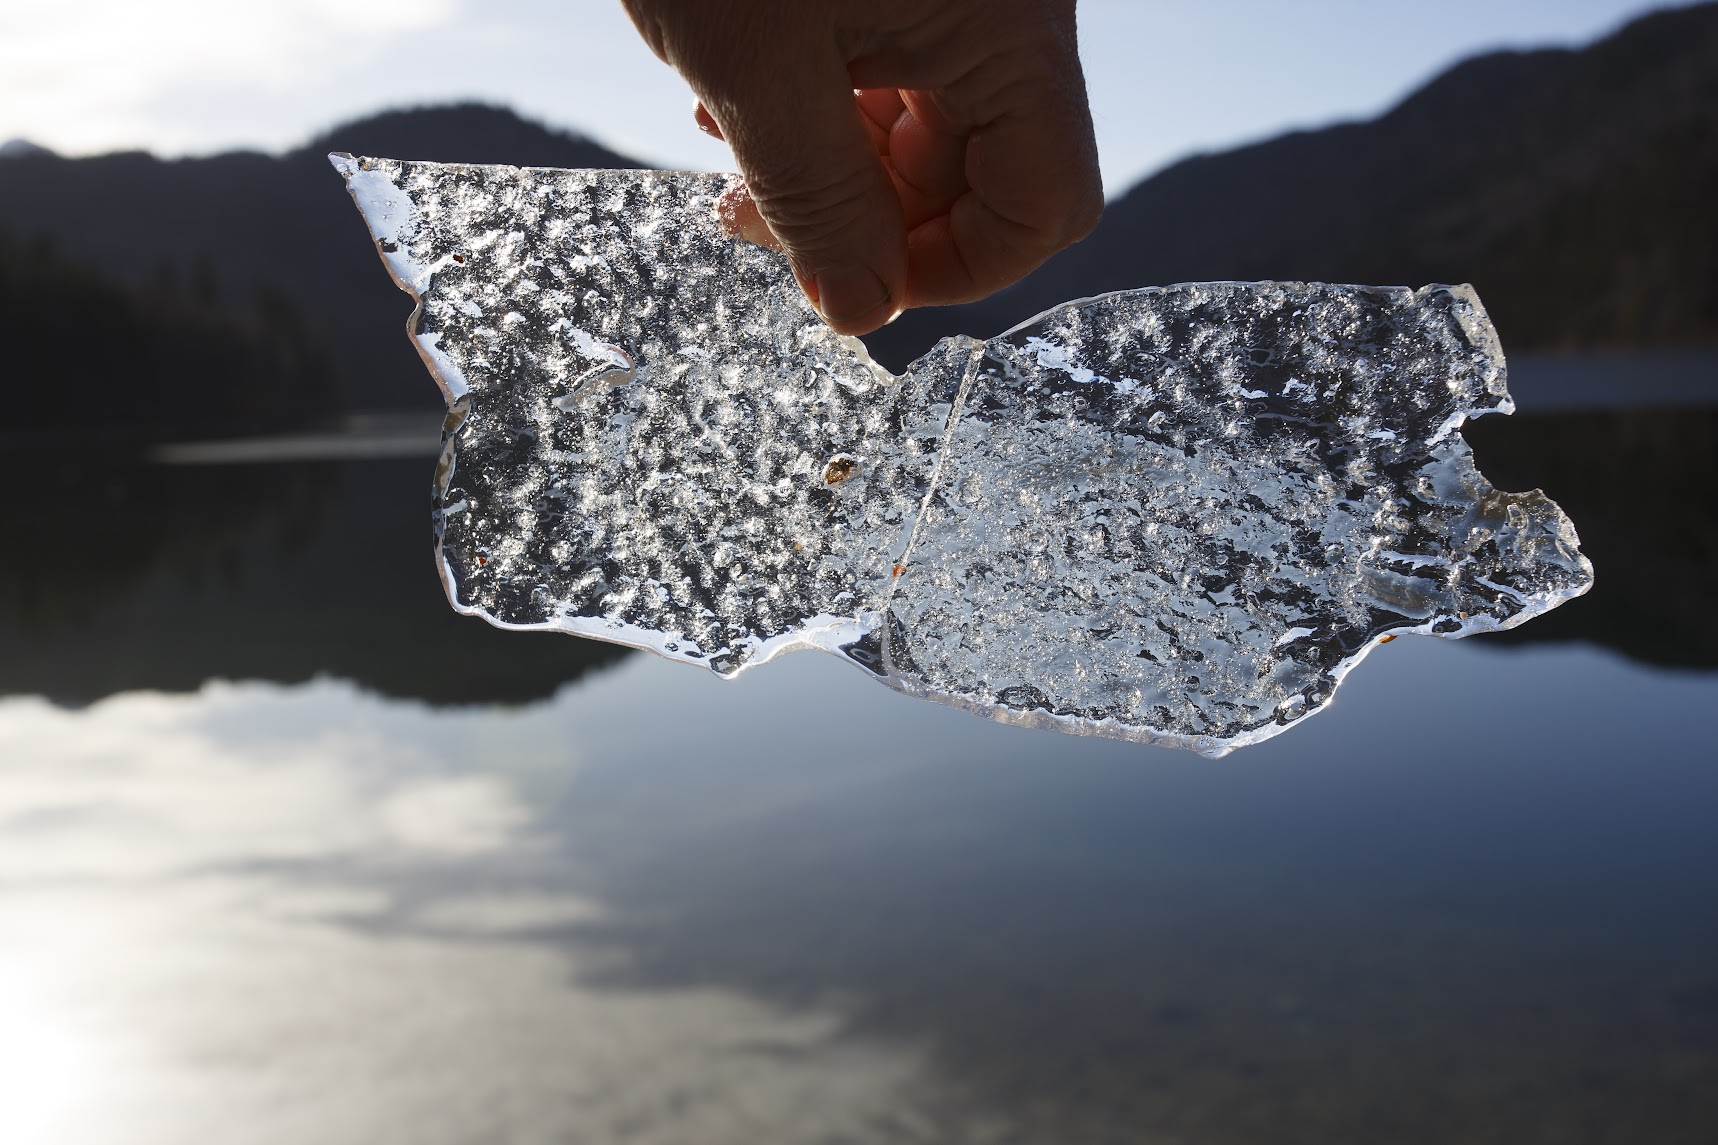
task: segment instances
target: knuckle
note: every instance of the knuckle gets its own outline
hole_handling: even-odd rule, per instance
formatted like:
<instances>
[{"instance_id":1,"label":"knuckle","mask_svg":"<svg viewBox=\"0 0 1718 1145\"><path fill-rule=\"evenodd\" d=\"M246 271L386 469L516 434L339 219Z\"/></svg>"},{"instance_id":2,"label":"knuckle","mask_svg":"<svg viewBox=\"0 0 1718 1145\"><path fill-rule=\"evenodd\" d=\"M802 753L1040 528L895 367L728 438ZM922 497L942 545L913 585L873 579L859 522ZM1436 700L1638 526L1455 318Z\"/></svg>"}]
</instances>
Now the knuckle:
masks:
<instances>
[{"instance_id":1,"label":"knuckle","mask_svg":"<svg viewBox=\"0 0 1718 1145\"><path fill-rule=\"evenodd\" d=\"M650 51L659 59L667 62L669 58L667 34L660 15L653 6L641 0L622 0L623 7Z\"/></svg>"}]
</instances>

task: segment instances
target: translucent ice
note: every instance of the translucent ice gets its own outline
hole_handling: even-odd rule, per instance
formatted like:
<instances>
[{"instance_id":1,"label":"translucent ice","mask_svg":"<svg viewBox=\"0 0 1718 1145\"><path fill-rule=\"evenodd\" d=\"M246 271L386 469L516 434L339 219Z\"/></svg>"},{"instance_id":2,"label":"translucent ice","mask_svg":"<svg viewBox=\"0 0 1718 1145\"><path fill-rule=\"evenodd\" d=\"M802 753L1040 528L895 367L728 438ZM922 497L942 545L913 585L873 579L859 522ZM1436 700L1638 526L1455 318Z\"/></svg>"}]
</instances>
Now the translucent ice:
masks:
<instances>
[{"instance_id":1,"label":"translucent ice","mask_svg":"<svg viewBox=\"0 0 1718 1145\"><path fill-rule=\"evenodd\" d=\"M1178 285L1067 303L994 340L947 339L898 379L872 362L859 342L833 334L807 305L780 256L725 235L716 207L730 176L456 166L335 157L397 282L419 300L409 331L450 402L434 507L440 569L453 606L507 627L558 630L632 645L730 675L796 646L838 653L894 688L1012 723L1192 748L1213 756L1270 737L1326 706L1344 675L1383 639L1406 632L1453 636L1511 627L1588 590L1592 574L1568 519L1544 495L1498 493L1477 472L1458 429L1468 416L1511 410L1497 338L1472 288L1385 289L1293 283Z\"/></svg>"}]
</instances>

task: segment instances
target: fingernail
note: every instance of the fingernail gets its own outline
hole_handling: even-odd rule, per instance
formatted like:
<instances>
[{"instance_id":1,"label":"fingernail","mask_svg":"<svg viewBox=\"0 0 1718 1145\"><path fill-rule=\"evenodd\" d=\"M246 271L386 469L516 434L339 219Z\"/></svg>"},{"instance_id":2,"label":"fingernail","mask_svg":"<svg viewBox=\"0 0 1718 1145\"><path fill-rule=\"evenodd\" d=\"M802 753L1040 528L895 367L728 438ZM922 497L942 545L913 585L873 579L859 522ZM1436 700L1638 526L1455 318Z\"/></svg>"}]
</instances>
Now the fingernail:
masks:
<instances>
[{"instance_id":1,"label":"fingernail","mask_svg":"<svg viewBox=\"0 0 1718 1145\"><path fill-rule=\"evenodd\" d=\"M821 272L815 278L815 303L826 321L837 324L856 322L887 306L893 314L891 293L881 279L868 268L860 265L851 265Z\"/></svg>"}]
</instances>

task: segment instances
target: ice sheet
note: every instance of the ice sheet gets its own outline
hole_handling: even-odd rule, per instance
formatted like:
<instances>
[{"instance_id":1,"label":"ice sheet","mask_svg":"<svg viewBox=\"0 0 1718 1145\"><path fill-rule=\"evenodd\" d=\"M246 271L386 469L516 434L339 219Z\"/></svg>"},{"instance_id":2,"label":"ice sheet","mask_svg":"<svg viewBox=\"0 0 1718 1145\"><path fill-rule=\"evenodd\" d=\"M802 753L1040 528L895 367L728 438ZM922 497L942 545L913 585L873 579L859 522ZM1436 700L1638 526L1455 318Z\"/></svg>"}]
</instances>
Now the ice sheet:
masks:
<instances>
[{"instance_id":1,"label":"ice sheet","mask_svg":"<svg viewBox=\"0 0 1718 1145\"><path fill-rule=\"evenodd\" d=\"M1407 632L1457 636L1514 626L1588 590L1592 575L1569 520L1541 493L1503 494L1484 482L1457 430L1469 416L1511 410L1497 336L1472 288L1211 283L1136 290L1065 304L990 342L949 338L897 378L819 321L778 254L729 238L716 215L729 175L434 165L334 156L395 280L419 300L409 330L450 403L445 446L434 484L438 562L453 607L506 627L558 630L633 645L730 676L796 646L842 655L887 685L1006 722L1188 748L1213 756L1272 736L1327 706L1342 677L1382 640Z\"/></svg>"}]
</instances>

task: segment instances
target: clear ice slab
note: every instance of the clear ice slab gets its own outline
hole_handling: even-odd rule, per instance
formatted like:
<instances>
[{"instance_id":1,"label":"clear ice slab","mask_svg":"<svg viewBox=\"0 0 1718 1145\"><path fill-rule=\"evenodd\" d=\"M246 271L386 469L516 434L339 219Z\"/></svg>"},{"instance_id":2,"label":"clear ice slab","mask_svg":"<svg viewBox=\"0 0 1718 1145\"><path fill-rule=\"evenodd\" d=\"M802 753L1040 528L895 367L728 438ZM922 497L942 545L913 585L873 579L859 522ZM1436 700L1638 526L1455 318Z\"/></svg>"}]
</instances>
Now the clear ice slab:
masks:
<instances>
[{"instance_id":1,"label":"clear ice slab","mask_svg":"<svg viewBox=\"0 0 1718 1145\"><path fill-rule=\"evenodd\" d=\"M1589 590L1593 575L1569 519L1541 493L1500 493L1478 473L1458 429L1469 416L1512 412L1497 335L1471 287L1380 288L1300 283L1204 283L1128 291L1062 305L990 341L948 338L897 378L819 320L778 254L732 239L718 222L718 200L737 180L723 175L439 165L333 155L395 281L418 301L408 330L450 405L433 509L439 569L452 606L503 627L559 631L632 645L730 677L792 648L822 648L896 689L1009 723L1186 748L1214 757L1273 736L1326 707L1346 674L1380 643L1406 632L1452 637L1513 627Z\"/></svg>"}]
</instances>

